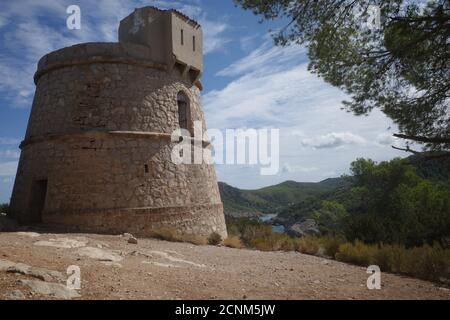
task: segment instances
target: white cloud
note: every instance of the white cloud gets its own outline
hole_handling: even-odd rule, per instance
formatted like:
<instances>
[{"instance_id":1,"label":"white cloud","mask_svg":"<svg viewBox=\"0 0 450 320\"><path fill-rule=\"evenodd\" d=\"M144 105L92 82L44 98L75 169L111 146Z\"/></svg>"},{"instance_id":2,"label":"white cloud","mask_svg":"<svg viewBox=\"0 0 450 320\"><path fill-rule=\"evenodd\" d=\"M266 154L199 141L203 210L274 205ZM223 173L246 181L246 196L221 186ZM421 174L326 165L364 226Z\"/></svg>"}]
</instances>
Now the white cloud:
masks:
<instances>
[{"instance_id":1,"label":"white cloud","mask_svg":"<svg viewBox=\"0 0 450 320\"><path fill-rule=\"evenodd\" d=\"M0 158L14 159L18 159L20 156L20 152L19 150L7 149L5 150L0 150Z\"/></svg>"},{"instance_id":2,"label":"white cloud","mask_svg":"<svg viewBox=\"0 0 450 320\"><path fill-rule=\"evenodd\" d=\"M35 67L27 61L24 61L21 65L19 59L2 56L0 54L0 77L2 80L0 83L0 92L3 98L12 101L12 107L29 106L35 89L33 81L33 75L35 71Z\"/></svg>"},{"instance_id":3,"label":"white cloud","mask_svg":"<svg viewBox=\"0 0 450 320\"><path fill-rule=\"evenodd\" d=\"M257 43L259 36L257 35L253 35L249 36L245 36L240 38L239 41L241 49L246 52L254 48Z\"/></svg>"},{"instance_id":4,"label":"white cloud","mask_svg":"<svg viewBox=\"0 0 450 320\"><path fill-rule=\"evenodd\" d=\"M204 39L203 40L203 46L204 54L208 54L219 50L223 48L231 40L223 36L224 32L227 30L228 26L226 23L213 21L204 19L206 20L200 20L203 30Z\"/></svg>"},{"instance_id":5,"label":"white cloud","mask_svg":"<svg viewBox=\"0 0 450 320\"><path fill-rule=\"evenodd\" d=\"M322 137L332 133L351 133L367 141L377 141L377 137L386 132L388 127L393 125L381 112L375 111L368 117L356 117L340 110L340 101L345 99L345 95L308 72L305 49L293 46L284 48L274 47L269 39L262 45L220 71L217 75L230 77L231 81L223 88L208 92L203 96L208 128L261 127L279 127L281 136L280 148L284 174L276 176L259 177L259 168L218 166L219 177L237 186L254 187L280 182L287 179L302 181L316 181L327 177L331 174L339 174L347 170L349 163L358 156L372 157L376 160L383 160L399 154L383 143L353 143L351 148L317 148L303 147L300 140L312 137ZM82 31L68 31L65 26L66 7L72 3L68 0L59 1L49 0L23 0L2 2L2 17L15 24L11 29L9 23L2 28L2 41L5 45L0 56L0 94L14 102L13 105L30 106L34 88L32 79L38 59L47 52L76 43L91 41L117 41L118 22L136 7L154 5L164 8L173 7L189 15L203 24L205 53L218 52L231 41L226 35L230 28L225 19L214 20L200 8L200 0L184 1L154 1L142 0L128 1L120 0L78 1L82 11ZM11 171L12 161L0 164L0 171L15 174L15 167ZM0 138L0 144L17 145L21 140ZM51 24L41 17L50 17ZM348 139L334 137L335 141Z\"/></svg>"},{"instance_id":6,"label":"white cloud","mask_svg":"<svg viewBox=\"0 0 450 320\"><path fill-rule=\"evenodd\" d=\"M347 98L344 93L328 84L307 70L307 57L304 49L299 47L278 48L266 42L246 56L220 71L217 75L233 77L231 81L223 88L206 92L203 99L208 128L260 128L264 127L280 129L280 162L282 166L281 174L274 176L260 176L257 168L241 168L237 166L218 166L218 179L240 187L253 188L278 183L288 179L299 181L317 181L347 173L350 163L359 157L366 157L379 161L406 155L389 147L375 142L378 135L388 132L388 127L395 131L395 124L377 109L368 116L357 116L341 110L341 101Z\"/></svg>"},{"instance_id":7,"label":"white cloud","mask_svg":"<svg viewBox=\"0 0 450 320\"><path fill-rule=\"evenodd\" d=\"M301 145L318 149L335 148L340 147L346 145L362 145L366 143L366 140L362 137L349 132L345 132L337 133L333 132L321 136L310 138L305 138L300 141Z\"/></svg>"},{"instance_id":8,"label":"white cloud","mask_svg":"<svg viewBox=\"0 0 450 320\"><path fill-rule=\"evenodd\" d=\"M392 135L386 133L382 133L377 136L376 141L377 142L380 144L384 145L388 145L393 143L394 139L392 136Z\"/></svg>"},{"instance_id":9,"label":"white cloud","mask_svg":"<svg viewBox=\"0 0 450 320\"><path fill-rule=\"evenodd\" d=\"M391 133L380 133L376 138L376 142L382 145L393 145L397 143L399 139L394 137Z\"/></svg>"},{"instance_id":10,"label":"white cloud","mask_svg":"<svg viewBox=\"0 0 450 320\"><path fill-rule=\"evenodd\" d=\"M288 163L284 163L281 169L281 173L307 173L316 171L320 170L316 167L306 167L299 165L292 165Z\"/></svg>"},{"instance_id":11,"label":"white cloud","mask_svg":"<svg viewBox=\"0 0 450 320\"><path fill-rule=\"evenodd\" d=\"M16 161L12 161L10 162L6 162L0 163L0 176L13 176L16 174L17 170L18 162Z\"/></svg>"},{"instance_id":12,"label":"white cloud","mask_svg":"<svg viewBox=\"0 0 450 320\"><path fill-rule=\"evenodd\" d=\"M21 140L19 139L14 138L0 137L0 145L17 145L19 144Z\"/></svg>"},{"instance_id":13,"label":"white cloud","mask_svg":"<svg viewBox=\"0 0 450 320\"><path fill-rule=\"evenodd\" d=\"M1 15L0 16L0 28L1 28L7 24L9 22L8 19L5 19L7 18Z\"/></svg>"},{"instance_id":14,"label":"white cloud","mask_svg":"<svg viewBox=\"0 0 450 320\"><path fill-rule=\"evenodd\" d=\"M294 62L306 61L304 54L306 49L297 46L277 47L273 46L272 40L266 40L262 45L250 53L250 54L218 72L217 75L222 76L238 76L249 72L261 74L261 73L272 72L278 69L285 69Z\"/></svg>"},{"instance_id":15,"label":"white cloud","mask_svg":"<svg viewBox=\"0 0 450 320\"><path fill-rule=\"evenodd\" d=\"M44 55L56 49L84 42L117 42L117 32L120 20L132 12L138 7L153 5L164 9L173 8L182 12L203 23L205 54L220 50L229 40L224 36L228 28L226 22L213 20L201 9L199 0L183 1L158 1L136 0L130 1L118 0L78 1L81 11L81 30L70 30L66 29L67 7L73 3L68 0L59 1L49 0L24 0L22 1L10 1L2 4L2 12L0 18L0 26L8 21L14 21L14 25L10 28L5 29L1 41L4 46L0 55L0 92L4 98L10 101L13 107L29 107L34 93L33 77L38 60ZM41 17L49 17L48 21Z\"/></svg>"}]
</instances>

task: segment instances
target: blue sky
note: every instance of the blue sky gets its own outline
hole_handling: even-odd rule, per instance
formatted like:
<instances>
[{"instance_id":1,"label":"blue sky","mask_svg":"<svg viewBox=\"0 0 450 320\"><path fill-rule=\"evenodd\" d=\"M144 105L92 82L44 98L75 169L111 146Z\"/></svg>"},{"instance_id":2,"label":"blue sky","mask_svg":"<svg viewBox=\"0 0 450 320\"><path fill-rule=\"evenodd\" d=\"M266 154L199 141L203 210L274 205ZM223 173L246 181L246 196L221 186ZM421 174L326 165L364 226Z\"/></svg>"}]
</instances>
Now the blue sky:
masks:
<instances>
[{"instance_id":1,"label":"blue sky","mask_svg":"<svg viewBox=\"0 0 450 320\"><path fill-rule=\"evenodd\" d=\"M294 46L285 48L275 47L267 33L268 29L276 29L279 24L258 24L259 18L234 6L231 0L188 0L184 1L104 0L93 1L55 0L16 0L0 2L0 201L9 201L19 156L18 145L24 136L34 93L33 77L38 59L45 54L56 49L82 42L97 41L116 42L119 21L137 7L153 5L163 8L175 8L194 18L202 24L204 32L205 69L202 79L204 87L202 95L208 128L280 128L280 172L275 176L261 176L258 166L217 165L216 169L220 180L242 188L256 188L288 180L305 181L318 181L348 172L349 163L358 157L369 157L378 161L406 155L391 148L391 144L399 144L391 136L396 129L392 122L377 110L366 117L356 117L341 110L341 101L346 98L343 93L307 71L308 59L304 48ZM81 7L81 30L67 30L66 25L66 8L73 3Z\"/></svg>"}]
</instances>

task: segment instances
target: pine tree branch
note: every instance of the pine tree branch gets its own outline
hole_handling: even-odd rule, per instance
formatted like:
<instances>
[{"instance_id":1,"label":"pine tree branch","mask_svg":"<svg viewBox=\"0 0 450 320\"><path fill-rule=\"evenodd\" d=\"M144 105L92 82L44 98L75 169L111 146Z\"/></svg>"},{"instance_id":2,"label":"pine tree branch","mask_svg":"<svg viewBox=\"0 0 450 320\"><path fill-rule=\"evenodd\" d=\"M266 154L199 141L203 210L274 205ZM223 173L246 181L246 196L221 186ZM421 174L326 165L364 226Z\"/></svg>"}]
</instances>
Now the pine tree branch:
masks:
<instances>
[{"instance_id":1,"label":"pine tree branch","mask_svg":"<svg viewBox=\"0 0 450 320\"><path fill-rule=\"evenodd\" d=\"M393 134L395 137L407 140L409 140L426 143L437 144L450 143L450 137L431 137L417 136L401 134Z\"/></svg>"},{"instance_id":2,"label":"pine tree branch","mask_svg":"<svg viewBox=\"0 0 450 320\"><path fill-rule=\"evenodd\" d=\"M409 152L415 154L423 154L423 152L416 151L409 148L409 146L406 146L406 148L402 148L391 145L393 146L390 146L394 149L402 151Z\"/></svg>"},{"instance_id":3,"label":"pine tree branch","mask_svg":"<svg viewBox=\"0 0 450 320\"><path fill-rule=\"evenodd\" d=\"M406 148L402 148L394 146L390 146L394 149L407 152L413 153L414 155L418 155L422 157L426 160L431 160L445 158L450 158L450 152L439 152L435 153L427 152L421 152L414 150L410 149L409 146L406 146Z\"/></svg>"}]
</instances>

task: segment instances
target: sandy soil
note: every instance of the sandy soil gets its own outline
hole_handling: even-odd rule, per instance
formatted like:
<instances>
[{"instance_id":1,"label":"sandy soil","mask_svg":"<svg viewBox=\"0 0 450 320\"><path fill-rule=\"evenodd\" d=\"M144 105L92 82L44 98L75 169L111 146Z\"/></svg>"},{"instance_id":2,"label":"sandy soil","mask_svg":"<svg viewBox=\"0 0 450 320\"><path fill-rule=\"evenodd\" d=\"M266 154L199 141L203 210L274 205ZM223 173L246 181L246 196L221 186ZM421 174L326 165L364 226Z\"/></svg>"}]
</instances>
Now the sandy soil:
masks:
<instances>
[{"instance_id":1,"label":"sandy soil","mask_svg":"<svg viewBox=\"0 0 450 320\"><path fill-rule=\"evenodd\" d=\"M33 289L24 280L43 282L39 275L16 272L4 266L10 263L22 263L30 267L44 268L50 271L59 271L67 278L66 270L71 265L79 265L81 272L81 288L78 299L450 299L450 290L432 283L385 273L381 276L382 286L381 290L369 290L366 286L367 274L364 268L293 252L265 252L209 246L197 246L185 243L175 243L150 239L138 239L138 244L128 243L127 236L113 236L90 234L59 234L20 232L4 233L0 234L0 299L55 299L60 295Z\"/></svg>"}]
</instances>

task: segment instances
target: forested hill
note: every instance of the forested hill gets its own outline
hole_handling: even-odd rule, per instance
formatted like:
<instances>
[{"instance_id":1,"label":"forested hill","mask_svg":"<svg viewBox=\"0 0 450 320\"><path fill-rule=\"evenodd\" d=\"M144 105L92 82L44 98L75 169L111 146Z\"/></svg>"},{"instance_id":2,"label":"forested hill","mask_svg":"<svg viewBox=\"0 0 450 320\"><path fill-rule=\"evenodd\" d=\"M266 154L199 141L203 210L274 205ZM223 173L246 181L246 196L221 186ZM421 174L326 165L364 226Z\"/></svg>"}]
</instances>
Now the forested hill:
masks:
<instances>
[{"instance_id":1,"label":"forested hill","mask_svg":"<svg viewBox=\"0 0 450 320\"><path fill-rule=\"evenodd\" d=\"M255 215L263 213L278 213L286 207L304 200L310 197L315 197L332 191L347 184L342 178L330 178L317 183L309 182L304 182L286 181L276 185L254 190L244 190L233 187L223 182L219 182L219 187L226 215L240 216L251 215Z\"/></svg>"},{"instance_id":2,"label":"forested hill","mask_svg":"<svg viewBox=\"0 0 450 320\"><path fill-rule=\"evenodd\" d=\"M275 185L255 190L246 190L233 187L223 182L219 182L219 188L226 215L241 216L255 215L267 213L276 213L290 211L288 208L297 209L295 204L302 203L306 200L323 199L337 200L342 203L348 201L345 190L350 189L350 180L343 178L330 178L317 183L288 181ZM450 188L450 160L447 158L426 159L422 156L414 155L404 159L405 163L414 166L418 175L423 178L443 184Z\"/></svg>"},{"instance_id":3,"label":"forested hill","mask_svg":"<svg viewBox=\"0 0 450 320\"><path fill-rule=\"evenodd\" d=\"M426 158L423 156L418 155L414 155L407 158L406 159L408 163L416 167L417 173L422 178L437 182L443 183L450 188L450 158L446 157Z\"/></svg>"}]
</instances>

